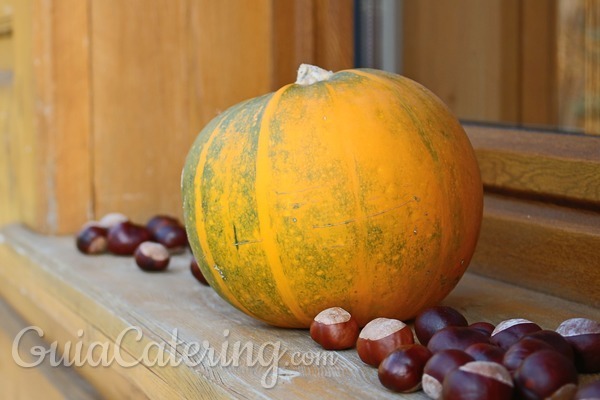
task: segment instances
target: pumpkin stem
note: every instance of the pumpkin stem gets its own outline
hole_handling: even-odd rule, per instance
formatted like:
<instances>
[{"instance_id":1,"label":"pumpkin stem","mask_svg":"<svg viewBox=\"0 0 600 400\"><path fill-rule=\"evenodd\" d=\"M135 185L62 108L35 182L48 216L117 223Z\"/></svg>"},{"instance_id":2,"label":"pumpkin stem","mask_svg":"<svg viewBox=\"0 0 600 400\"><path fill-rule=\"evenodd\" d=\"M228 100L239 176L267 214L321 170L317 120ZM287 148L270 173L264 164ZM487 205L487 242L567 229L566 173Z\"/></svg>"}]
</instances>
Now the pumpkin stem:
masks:
<instances>
[{"instance_id":1,"label":"pumpkin stem","mask_svg":"<svg viewBox=\"0 0 600 400\"><path fill-rule=\"evenodd\" d=\"M328 71L319 67L313 65L305 64L301 64L298 70L297 79L295 83L301 85L310 85L314 83L324 81L329 79L333 75L333 71Z\"/></svg>"}]
</instances>

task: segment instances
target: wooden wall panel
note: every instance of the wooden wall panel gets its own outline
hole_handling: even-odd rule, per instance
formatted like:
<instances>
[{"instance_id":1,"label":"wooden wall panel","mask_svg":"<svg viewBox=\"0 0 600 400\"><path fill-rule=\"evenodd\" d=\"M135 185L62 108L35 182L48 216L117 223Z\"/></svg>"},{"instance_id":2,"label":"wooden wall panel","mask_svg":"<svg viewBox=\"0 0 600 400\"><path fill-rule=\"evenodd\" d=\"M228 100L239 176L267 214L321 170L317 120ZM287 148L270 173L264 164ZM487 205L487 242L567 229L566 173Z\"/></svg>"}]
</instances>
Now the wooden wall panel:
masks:
<instances>
[{"instance_id":1,"label":"wooden wall panel","mask_svg":"<svg viewBox=\"0 0 600 400\"><path fill-rule=\"evenodd\" d=\"M152 8L144 1L109 1L93 2L92 40L93 80L94 183L96 202L95 213L97 217L109 212L118 211L125 213L135 220L143 222L155 213L181 214L180 174L189 147L202 126L224 109L244 99L268 92L270 87L269 1L252 2L253 7L245 7L234 1L155 1Z\"/></svg>"},{"instance_id":2,"label":"wooden wall panel","mask_svg":"<svg viewBox=\"0 0 600 400\"><path fill-rule=\"evenodd\" d=\"M476 0L457 0L440 2L433 0L405 0L404 5L404 27L403 74L420 82L432 90L461 118L492 121L517 121L519 117L519 102L518 49L519 2L515 0L491 0L483 2Z\"/></svg>"},{"instance_id":3,"label":"wooden wall panel","mask_svg":"<svg viewBox=\"0 0 600 400\"><path fill-rule=\"evenodd\" d=\"M14 174L11 168L10 152L12 137L12 133L10 113L14 98L14 39L13 35L14 21L14 8L11 0L1 0L0 5L0 224L17 220L18 210L14 188Z\"/></svg>"},{"instance_id":4,"label":"wooden wall panel","mask_svg":"<svg viewBox=\"0 0 600 400\"><path fill-rule=\"evenodd\" d=\"M41 174L39 183L44 194L45 201L39 207L41 211L36 225L45 231L52 233L70 232L78 229L82 222L92 218L93 199L90 132L91 104L90 82L91 76L89 53L89 2L77 0L62 0L50 1L37 0L35 7L39 19L34 32L36 99L35 109L37 125L36 132L40 154L38 170Z\"/></svg>"},{"instance_id":5,"label":"wooden wall panel","mask_svg":"<svg viewBox=\"0 0 600 400\"><path fill-rule=\"evenodd\" d=\"M0 134L1 143L0 184L1 189L0 222L22 221L38 230L50 233L66 232L76 229L77 221L85 220L91 212L91 181L89 159L89 79L87 19L89 3L76 0L45 1L41 0L21 0L13 3L13 25L10 40L14 41L12 48L13 68L8 87L3 87L4 119Z\"/></svg>"},{"instance_id":6,"label":"wooden wall panel","mask_svg":"<svg viewBox=\"0 0 600 400\"><path fill-rule=\"evenodd\" d=\"M520 122L525 124L534 125L554 126L558 125L557 36L557 0L528 0L521 2L520 49L516 49L520 56Z\"/></svg>"},{"instance_id":7,"label":"wooden wall panel","mask_svg":"<svg viewBox=\"0 0 600 400\"><path fill-rule=\"evenodd\" d=\"M332 70L352 66L352 2L304 0L222 0L135 0L124 2L117 0L88 1L72 0L0 0L0 6L14 2L13 30L5 17L0 18L0 185L0 224L20 220L38 231L49 233L73 233L87 220L99 218L106 213L120 210L141 223L155 213L181 214L180 173L190 145L202 127L221 111L242 100L269 92L293 80L299 62L314 62ZM285 30L285 21L290 22L293 31Z\"/></svg>"}]
</instances>

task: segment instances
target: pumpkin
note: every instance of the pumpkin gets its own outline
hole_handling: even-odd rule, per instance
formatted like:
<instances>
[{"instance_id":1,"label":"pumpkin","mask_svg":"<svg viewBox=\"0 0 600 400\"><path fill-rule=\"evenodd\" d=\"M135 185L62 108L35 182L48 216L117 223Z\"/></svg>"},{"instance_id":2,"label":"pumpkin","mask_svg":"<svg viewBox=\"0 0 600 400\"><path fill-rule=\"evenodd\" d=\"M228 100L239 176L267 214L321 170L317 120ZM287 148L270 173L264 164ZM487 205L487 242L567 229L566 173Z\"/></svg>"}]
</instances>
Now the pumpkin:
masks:
<instances>
[{"instance_id":1,"label":"pumpkin","mask_svg":"<svg viewBox=\"0 0 600 400\"><path fill-rule=\"evenodd\" d=\"M335 306L348 310L362 326L378 316L408 320L425 308L439 303L456 285L470 262L479 233L482 214L482 182L473 149L460 123L436 96L416 82L394 74L372 69L351 69L334 73L302 64L298 81L271 93L239 103L218 115L198 135L187 157L182 176L184 218L191 246L204 276L219 295L241 311L275 326L306 328L319 311Z\"/></svg>"}]
</instances>

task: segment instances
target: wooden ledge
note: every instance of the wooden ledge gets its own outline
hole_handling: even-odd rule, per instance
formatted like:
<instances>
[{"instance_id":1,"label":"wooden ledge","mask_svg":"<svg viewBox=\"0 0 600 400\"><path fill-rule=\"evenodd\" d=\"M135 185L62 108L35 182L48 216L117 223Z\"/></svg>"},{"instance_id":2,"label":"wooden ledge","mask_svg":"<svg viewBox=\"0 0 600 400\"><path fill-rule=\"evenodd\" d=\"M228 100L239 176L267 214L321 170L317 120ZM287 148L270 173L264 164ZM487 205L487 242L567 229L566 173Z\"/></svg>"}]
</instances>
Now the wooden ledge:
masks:
<instances>
[{"instance_id":1,"label":"wooden ledge","mask_svg":"<svg viewBox=\"0 0 600 400\"><path fill-rule=\"evenodd\" d=\"M598 249L600 249L600 214L592 211L575 209L539 202L522 200L498 195L487 194L484 198L484 215L481 232L471 270L490 277L585 304L600 309L600 268L598 268Z\"/></svg>"},{"instance_id":2,"label":"wooden ledge","mask_svg":"<svg viewBox=\"0 0 600 400\"><path fill-rule=\"evenodd\" d=\"M465 123L464 127L475 149L484 184L487 190L516 194L517 196L528 197L600 210L600 138L592 136L497 127Z\"/></svg>"},{"instance_id":3,"label":"wooden ledge","mask_svg":"<svg viewBox=\"0 0 600 400\"><path fill-rule=\"evenodd\" d=\"M269 361L277 351L281 357L279 363L249 366L245 357L241 357L239 366L212 363L207 358L191 357L187 361L198 365L160 366L140 363L132 367L120 366L115 362L106 367L85 365L76 369L101 395L112 398L282 398L383 398L390 395L378 382L376 370L363 364L353 350L325 353L311 340L306 330L286 330L267 326L239 312L218 297L210 288L202 286L193 279L188 268L189 255L176 256L168 272L158 274L144 273L135 266L132 259L106 255L87 258L76 251L72 237L49 237L35 234L19 225L12 225L0 230L0 295L28 322L43 329L47 342L57 341L63 347L68 342L82 342L84 352L97 342L111 344L110 356L116 351L115 344L127 329L139 329L142 335L137 341L134 334L126 334L118 349L124 361L131 363L142 357L151 346L150 358L155 358L159 346L165 346L167 354L182 359L186 344L210 345L218 357L227 343L230 355L236 342L252 347L254 360L263 351L263 361ZM508 318L521 317L535 321L545 328L554 329L562 320L573 317L600 319L599 309L467 273L445 303L463 311L470 321L488 321L495 323ZM180 342L175 351L169 345L175 331ZM425 400L423 392L399 397ZM278 374L274 387L265 389L274 373ZM587 382L599 376L583 375L581 382ZM91 353L99 357L103 349L98 347Z\"/></svg>"}]
</instances>

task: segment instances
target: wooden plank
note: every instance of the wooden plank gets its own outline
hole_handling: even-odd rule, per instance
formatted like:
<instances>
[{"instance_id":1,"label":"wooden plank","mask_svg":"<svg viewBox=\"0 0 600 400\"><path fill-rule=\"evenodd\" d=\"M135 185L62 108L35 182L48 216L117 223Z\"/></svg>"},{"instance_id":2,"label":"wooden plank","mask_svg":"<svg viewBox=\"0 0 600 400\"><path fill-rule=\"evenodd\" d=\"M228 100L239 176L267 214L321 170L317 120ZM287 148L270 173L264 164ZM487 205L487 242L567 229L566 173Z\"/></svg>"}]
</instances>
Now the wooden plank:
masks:
<instances>
[{"instance_id":1,"label":"wooden plank","mask_svg":"<svg viewBox=\"0 0 600 400\"><path fill-rule=\"evenodd\" d=\"M336 71L353 67L354 59L354 6L352 0L283 0L272 3L273 27L272 35L273 45L273 90L295 81L297 69L301 63L314 64L324 68Z\"/></svg>"},{"instance_id":2,"label":"wooden plank","mask_svg":"<svg viewBox=\"0 0 600 400\"><path fill-rule=\"evenodd\" d=\"M92 219L93 203L91 129L91 74L89 24L90 2L77 0L57 0L50 2L42 2L40 18L44 18L43 12L47 11L52 18L49 25L50 32L44 31L50 37L46 42L40 45L38 57L43 61L38 67L39 94L36 109L38 120L39 137L44 137L40 144L45 147L40 151L45 158L39 168L45 170L41 183L45 190L43 215L36 228L47 233L64 233L77 231L84 222Z\"/></svg>"},{"instance_id":3,"label":"wooden plank","mask_svg":"<svg viewBox=\"0 0 600 400\"><path fill-rule=\"evenodd\" d=\"M521 77L520 88L520 123L528 125L558 126L557 74L557 6L558 0L529 0L520 3L521 10L520 29L520 73Z\"/></svg>"},{"instance_id":4,"label":"wooden plank","mask_svg":"<svg viewBox=\"0 0 600 400\"><path fill-rule=\"evenodd\" d=\"M73 231L89 218L91 207L91 182L89 156L89 110L88 19L88 3L74 0L57 1L25 0L14 3L14 29L10 39L14 41L14 72L11 77L10 112L5 130L2 134L2 153L5 157L1 170L3 191L2 220L22 220L41 232L54 233Z\"/></svg>"},{"instance_id":5,"label":"wooden plank","mask_svg":"<svg viewBox=\"0 0 600 400\"><path fill-rule=\"evenodd\" d=\"M485 187L490 190L521 195L582 206L596 208L600 207L600 141L594 138L581 135L571 135L549 132L526 131L499 127L490 127L465 124L465 128L475 149Z\"/></svg>"},{"instance_id":6,"label":"wooden plank","mask_svg":"<svg viewBox=\"0 0 600 400\"><path fill-rule=\"evenodd\" d=\"M214 349L216 355L231 354L235 343L251 346L253 355L258 356L261 347L279 351L280 362L254 366L242 357L239 366L225 366L217 362L212 365L207 358L191 358L177 367L168 366L162 367L141 364L130 368L120 368L115 362L109 367L81 368L80 372L105 396L118 396L128 383L138 396L150 398L216 397L255 398L341 398L346 397L383 398L390 394L378 382L376 370L362 363L354 350L331 353L325 353L311 340L306 330L288 330L267 326L237 311L208 288L197 283L188 270L189 255L176 256L168 272L160 274L143 273L134 264L132 259L107 255L95 257L81 255L75 250L72 237L49 237L36 234L19 226L8 226L1 231L3 243L0 247L0 294L28 320L42 327L50 339L64 343L77 338L75 332L84 329L84 351L95 341L107 341L113 345L122 331L129 327L139 327L143 335L140 340L124 340L121 347L131 361L143 355L147 346L153 343L166 345L173 337L174 329L181 343L175 354L182 357L186 353L184 345L206 341L206 346ZM516 317L528 318L549 329L554 329L562 320L576 316L600 319L600 309L587 304L579 304L468 273L443 303L459 308L472 322L482 320L497 323L505 319ZM277 374L274 388L266 389L262 385L274 370ZM313 362L299 363L293 354L313 356ZM398 396L398 398L425 399L424 393ZM600 375L582 375L582 383ZM100 377L111 380L111 385L103 385ZM334 358L326 359L322 354L333 354Z\"/></svg>"},{"instance_id":7,"label":"wooden plank","mask_svg":"<svg viewBox=\"0 0 600 400\"><path fill-rule=\"evenodd\" d=\"M585 0L584 7L585 26L584 47L584 65L585 85L584 89L585 103L585 110L584 131L589 134L600 135L600 61L598 58L598 51L600 51L600 40L597 33L600 28L600 5L597 1L591 0Z\"/></svg>"},{"instance_id":8,"label":"wooden plank","mask_svg":"<svg viewBox=\"0 0 600 400\"><path fill-rule=\"evenodd\" d=\"M272 34L273 46L273 69L272 86L274 90L286 84L295 82L297 69L301 63L316 64L315 43L315 29L314 12L315 4L314 0L282 0L272 2L273 12L273 30ZM351 38L347 41L351 43Z\"/></svg>"},{"instance_id":9,"label":"wooden plank","mask_svg":"<svg viewBox=\"0 0 600 400\"><path fill-rule=\"evenodd\" d=\"M439 96L460 118L481 121L495 121L518 122L520 117L519 104L519 2L514 0L495 0L482 2L477 0L458 0L443 2L432 0L412 0L403 2L403 74L423 84Z\"/></svg>"},{"instance_id":10,"label":"wooden plank","mask_svg":"<svg viewBox=\"0 0 600 400\"><path fill-rule=\"evenodd\" d=\"M61 365L52 365L49 357L40 362L39 358L33 356L34 347L49 349L50 345L42 340L20 316L0 298L0 319L2 323L0 330L0 348L5 355L12 354L17 341L19 350L18 359L0 363L0 397L4 399L32 398L55 399L101 399L100 395L71 368ZM36 365L34 368L23 367L23 365ZM18 365L16 361L23 362Z\"/></svg>"},{"instance_id":11,"label":"wooden plank","mask_svg":"<svg viewBox=\"0 0 600 400\"><path fill-rule=\"evenodd\" d=\"M319 0L314 2L315 21L314 25L315 33L315 61L317 65L323 68L334 71L350 68L352 68L354 61L353 41L354 37L354 12L352 0Z\"/></svg>"},{"instance_id":12,"label":"wooden plank","mask_svg":"<svg viewBox=\"0 0 600 400\"><path fill-rule=\"evenodd\" d=\"M95 215L100 216L111 211L120 211L139 221L144 221L156 213L181 214L180 175L184 160L193 140L202 127L219 112L241 100L269 92L271 87L270 0L253 1L252 7L241 7L238 1L221 1L155 0L150 7L145 0L129 1L108 0L92 3L92 42L94 112L92 124L94 133L94 159Z\"/></svg>"},{"instance_id":13,"label":"wooden plank","mask_svg":"<svg viewBox=\"0 0 600 400\"><path fill-rule=\"evenodd\" d=\"M35 127L34 100L32 32L32 1L26 0L17 2L4 3L4 7L12 8L12 35L2 39L10 42L11 60L5 60L5 67L11 71L10 77L6 74L5 85L2 89L2 100L6 106L1 129L0 172L0 214L1 222L16 221L26 221L33 223L37 220L39 187L35 168L37 157L37 148L35 144L34 125Z\"/></svg>"},{"instance_id":14,"label":"wooden plank","mask_svg":"<svg viewBox=\"0 0 600 400\"><path fill-rule=\"evenodd\" d=\"M600 274L598 252L600 248L600 215L594 212L582 211L540 203L521 201L494 195L486 195L482 228L471 270L484 275L585 304L600 309Z\"/></svg>"},{"instance_id":15,"label":"wooden plank","mask_svg":"<svg viewBox=\"0 0 600 400\"><path fill-rule=\"evenodd\" d=\"M14 21L13 18L13 12L12 1L1 0L0 3L0 225L17 221L17 211L18 209L13 191L14 184L11 182L14 178L10 165L10 142L13 135L10 130L12 130L10 117L12 105L15 100L14 91L14 39L12 35Z\"/></svg>"}]
</instances>

